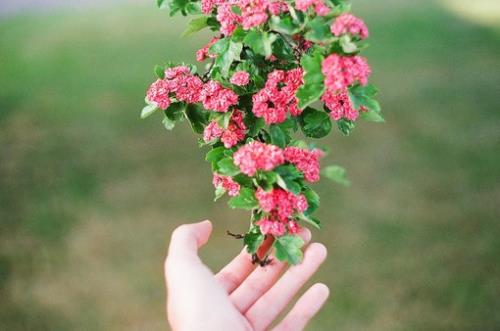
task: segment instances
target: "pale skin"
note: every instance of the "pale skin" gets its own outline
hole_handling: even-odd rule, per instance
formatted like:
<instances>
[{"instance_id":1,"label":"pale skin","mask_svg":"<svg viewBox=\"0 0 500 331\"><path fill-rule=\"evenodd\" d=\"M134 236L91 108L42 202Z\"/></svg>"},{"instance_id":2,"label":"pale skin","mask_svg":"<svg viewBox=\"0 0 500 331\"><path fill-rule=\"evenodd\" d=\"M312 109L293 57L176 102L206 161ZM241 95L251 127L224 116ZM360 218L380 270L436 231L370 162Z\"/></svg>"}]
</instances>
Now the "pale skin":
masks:
<instances>
[{"instance_id":1,"label":"pale skin","mask_svg":"<svg viewBox=\"0 0 500 331\"><path fill-rule=\"evenodd\" d=\"M326 258L327 251L324 245L317 243L308 244L312 235L306 228L299 233L306 243L303 262L299 265L288 267L286 263L273 259L269 265L262 267L252 264L251 256L244 250L215 275L198 257L198 249L208 241L212 230L212 222L204 221L199 223L181 225L173 232L165 265L165 276L168 294L167 305L167 314L170 325L174 331L195 331L253 330L258 331L269 330L270 325L274 324L279 315L293 300L295 295L315 272ZM294 331L303 330L312 317L318 312L329 296L329 290L326 285L318 283L308 289L294 304L290 311L272 330L277 331Z\"/></svg>"}]
</instances>

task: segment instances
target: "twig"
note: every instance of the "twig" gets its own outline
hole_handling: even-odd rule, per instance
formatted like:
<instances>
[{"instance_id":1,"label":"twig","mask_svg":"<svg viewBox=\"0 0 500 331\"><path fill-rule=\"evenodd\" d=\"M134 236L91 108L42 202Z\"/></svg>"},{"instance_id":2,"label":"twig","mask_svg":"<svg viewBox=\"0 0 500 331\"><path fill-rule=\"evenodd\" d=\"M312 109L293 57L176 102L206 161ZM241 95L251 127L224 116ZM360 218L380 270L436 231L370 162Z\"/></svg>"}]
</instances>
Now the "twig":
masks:
<instances>
[{"instance_id":1,"label":"twig","mask_svg":"<svg viewBox=\"0 0 500 331\"><path fill-rule=\"evenodd\" d=\"M235 238L236 239L244 239L245 236L241 234L235 234L231 232L228 230L226 230L226 234Z\"/></svg>"}]
</instances>

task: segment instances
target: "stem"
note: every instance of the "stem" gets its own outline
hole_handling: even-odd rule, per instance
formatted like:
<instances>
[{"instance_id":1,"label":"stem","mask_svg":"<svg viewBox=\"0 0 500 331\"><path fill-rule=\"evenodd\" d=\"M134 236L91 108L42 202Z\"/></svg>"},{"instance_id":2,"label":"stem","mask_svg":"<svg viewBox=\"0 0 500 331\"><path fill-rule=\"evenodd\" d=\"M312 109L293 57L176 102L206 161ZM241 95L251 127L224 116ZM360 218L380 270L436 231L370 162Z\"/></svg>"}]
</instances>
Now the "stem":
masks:
<instances>
[{"instance_id":1,"label":"stem","mask_svg":"<svg viewBox=\"0 0 500 331\"><path fill-rule=\"evenodd\" d=\"M226 234L235 238L236 239L244 239L245 236L241 234L235 234L231 232L228 230L226 230Z\"/></svg>"},{"instance_id":2,"label":"stem","mask_svg":"<svg viewBox=\"0 0 500 331\"><path fill-rule=\"evenodd\" d=\"M252 255L252 263L254 264L258 264L262 267L264 267L270 264L274 260L267 255L262 259L259 258L256 252L253 254Z\"/></svg>"},{"instance_id":3,"label":"stem","mask_svg":"<svg viewBox=\"0 0 500 331\"><path fill-rule=\"evenodd\" d=\"M300 63L300 60L302 56L302 52L299 47L299 46L294 43L291 42L285 35L280 32L274 31L275 30L271 31L277 33L292 50L294 54L294 56L297 62Z\"/></svg>"},{"instance_id":4,"label":"stem","mask_svg":"<svg viewBox=\"0 0 500 331\"><path fill-rule=\"evenodd\" d=\"M212 59L212 61L207 71L202 77L202 81L205 83L207 82L208 78L208 77L211 73L215 64L215 59Z\"/></svg>"}]
</instances>

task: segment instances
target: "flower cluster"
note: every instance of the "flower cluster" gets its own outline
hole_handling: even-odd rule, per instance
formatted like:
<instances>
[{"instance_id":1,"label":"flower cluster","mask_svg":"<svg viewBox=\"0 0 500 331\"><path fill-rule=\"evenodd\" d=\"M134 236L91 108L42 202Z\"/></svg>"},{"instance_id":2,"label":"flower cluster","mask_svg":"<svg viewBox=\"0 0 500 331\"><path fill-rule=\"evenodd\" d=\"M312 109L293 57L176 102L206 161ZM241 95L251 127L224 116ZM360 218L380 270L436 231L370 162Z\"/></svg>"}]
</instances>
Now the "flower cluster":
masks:
<instances>
[{"instance_id":1,"label":"flower cluster","mask_svg":"<svg viewBox=\"0 0 500 331\"><path fill-rule=\"evenodd\" d=\"M256 192L256 197L262 210L268 213L268 216L258 221L256 224L259 225L260 229L263 234L270 234L276 236L280 236L286 233L286 230L291 233L297 233L301 228L293 218L294 212L302 213L307 210L308 204L304 195L297 195L279 188L268 191L259 188Z\"/></svg>"},{"instance_id":2,"label":"flower cluster","mask_svg":"<svg viewBox=\"0 0 500 331\"><path fill-rule=\"evenodd\" d=\"M201 91L203 87L203 81L198 77L191 74L189 68L184 66L180 66L166 69L164 73L164 79L160 79L151 85L147 93L147 99L161 109L167 109L171 102L170 98L173 96L179 101L184 101L188 103L195 103L199 101Z\"/></svg>"},{"instance_id":3,"label":"flower cluster","mask_svg":"<svg viewBox=\"0 0 500 331\"><path fill-rule=\"evenodd\" d=\"M236 196L239 194L240 190L241 187L239 183L235 182L230 176L223 176L216 174L214 174L213 179L213 184L216 188L220 187L224 190L226 190L229 196Z\"/></svg>"},{"instance_id":4,"label":"flower cluster","mask_svg":"<svg viewBox=\"0 0 500 331\"><path fill-rule=\"evenodd\" d=\"M330 111L330 115L332 119L337 121L343 118L347 119L351 121L355 121L358 117L359 113L353 106L346 89L342 89L337 91L327 90L323 96L321 100L325 103L325 105Z\"/></svg>"},{"instance_id":5,"label":"flower cluster","mask_svg":"<svg viewBox=\"0 0 500 331\"><path fill-rule=\"evenodd\" d=\"M231 83L238 86L244 86L248 84L250 75L247 72L243 71L238 71L234 73L230 80Z\"/></svg>"},{"instance_id":6,"label":"flower cluster","mask_svg":"<svg viewBox=\"0 0 500 331\"><path fill-rule=\"evenodd\" d=\"M199 95L199 98L205 108L217 112L227 112L231 106L236 105L238 101L238 95L231 90L223 87L215 81L210 81L204 85Z\"/></svg>"},{"instance_id":7,"label":"flower cluster","mask_svg":"<svg viewBox=\"0 0 500 331\"><path fill-rule=\"evenodd\" d=\"M360 19L350 14L344 14L339 16L331 26L331 32L336 36L340 36L345 34L349 34L354 36L358 36L361 39L366 39L369 34L368 29L364 22Z\"/></svg>"},{"instance_id":8,"label":"flower cluster","mask_svg":"<svg viewBox=\"0 0 500 331\"><path fill-rule=\"evenodd\" d=\"M232 115L229 123L227 128L222 128L216 120L211 121L205 128L203 138L206 143L212 142L218 138L223 143L226 148L230 148L234 146L245 138L246 127L243 121L243 114L240 110L235 110Z\"/></svg>"},{"instance_id":9,"label":"flower cluster","mask_svg":"<svg viewBox=\"0 0 500 331\"><path fill-rule=\"evenodd\" d=\"M241 172L249 176L253 176L258 170L271 171L277 166L283 164L285 160L283 151L279 147L269 144L261 143L263 142L254 141L242 146L238 151L234 153L234 164L240 168Z\"/></svg>"},{"instance_id":10,"label":"flower cluster","mask_svg":"<svg viewBox=\"0 0 500 331\"><path fill-rule=\"evenodd\" d=\"M330 8L327 6L325 4L322 0L297 0L296 3L296 8L301 11L306 12L309 8L313 8L315 13L320 16L324 16L328 14L330 12Z\"/></svg>"},{"instance_id":11,"label":"flower cluster","mask_svg":"<svg viewBox=\"0 0 500 331\"><path fill-rule=\"evenodd\" d=\"M202 0L201 3L202 12L206 14L212 13L216 8L216 18L220 25L220 32L225 35L231 35L238 25L240 25L246 30L259 26L267 22L270 14L273 15L277 15L288 10L288 7L284 1L262 0L241 0L237 1L233 0ZM234 8L238 8L239 14L237 14Z\"/></svg>"},{"instance_id":12,"label":"flower cluster","mask_svg":"<svg viewBox=\"0 0 500 331\"><path fill-rule=\"evenodd\" d=\"M210 41L209 43L208 43L196 52L196 59L198 62L202 62L206 60L208 58L216 58L216 55L214 54L210 54L209 52L209 48L216 43L219 39L218 37L213 37Z\"/></svg>"},{"instance_id":13,"label":"flower cluster","mask_svg":"<svg viewBox=\"0 0 500 331\"><path fill-rule=\"evenodd\" d=\"M319 181L320 177L320 168L319 159L324 155L323 151L317 149L309 150L293 147L287 147L284 151L284 156L287 161L295 165L299 171L303 172L304 179L309 182L315 182Z\"/></svg>"},{"instance_id":14,"label":"flower cluster","mask_svg":"<svg viewBox=\"0 0 500 331\"><path fill-rule=\"evenodd\" d=\"M371 71L367 61L364 57L358 56L351 56L349 57L336 54L332 54L325 59L322 63L322 72L325 77L325 85L328 90L335 91L345 89L357 82L363 85L367 84Z\"/></svg>"},{"instance_id":15,"label":"flower cluster","mask_svg":"<svg viewBox=\"0 0 500 331\"><path fill-rule=\"evenodd\" d=\"M276 188L270 191L266 191L261 188L258 188L255 194L261 209L266 212L270 213L278 220L283 221L287 221L295 211L301 213L308 209L308 204L306 198L302 195L296 195L291 192L286 191L280 188Z\"/></svg>"},{"instance_id":16,"label":"flower cluster","mask_svg":"<svg viewBox=\"0 0 500 331\"><path fill-rule=\"evenodd\" d=\"M298 100L295 94L297 90L303 82L302 77L302 68L297 68L289 71L275 70L268 75L267 80L263 89L253 95L253 106L252 110L255 116L263 118L267 124L281 123L285 121L287 117L287 112L294 116L298 116L302 111L298 106Z\"/></svg>"},{"instance_id":17,"label":"flower cluster","mask_svg":"<svg viewBox=\"0 0 500 331\"><path fill-rule=\"evenodd\" d=\"M289 263L299 263L301 239L294 237L304 224L308 224L319 227L319 222L312 214L319 205L319 197L311 186L320 180L320 174L338 183L346 183L343 169L335 164L320 170L320 160L324 154L311 139L326 137L334 127L347 136L359 118L372 121L383 121L378 102L374 99L377 90L367 82L372 72L366 58L359 55L369 34L367 27L361 19L349 13L349 7L344 0L157 0L159 5L169 10L170 14L201 15L192 20L186 32L191 33L207 28L218 33L195 53L197 62L204 62L205 70L201 72L194 66L186 65L175 66L170 64L156 67L155 72L158 77L149 87L146 94L146 104L140 116L144 118L159 110L163 111L165 128L171 130L179 121L187 120L195 133L201 134L200 145L210 148L205 159L211 163L216 199L227 193L229 207L246 209L252 213L250 230L243 236L248 251L254 255L254 261L259 261L258 248L267 236L273 236L277 258L286 258Z\"/></svg>"}]
</instances>

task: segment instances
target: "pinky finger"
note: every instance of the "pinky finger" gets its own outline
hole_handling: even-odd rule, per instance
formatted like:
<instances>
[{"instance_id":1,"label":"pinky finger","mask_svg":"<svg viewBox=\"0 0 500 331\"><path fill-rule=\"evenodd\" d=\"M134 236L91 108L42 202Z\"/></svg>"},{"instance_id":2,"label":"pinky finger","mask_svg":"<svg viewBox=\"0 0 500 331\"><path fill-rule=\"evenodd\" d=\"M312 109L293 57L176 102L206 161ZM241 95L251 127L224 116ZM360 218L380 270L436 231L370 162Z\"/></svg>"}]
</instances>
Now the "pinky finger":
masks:
<instances>
[{"instance_id":1,"label":"pinky finger","mask_svg":"<svg viewBox=\"0 0 500 331\"><path fill-rule=\"evenodd\" d=\"M321 283L317 283L307 290L299 299L288 314L285 317L272 331L299 331L303 330L311 318L314 317L326 301L329 295L329 290L327 286Z\"/></svg>"}]
</instances>

